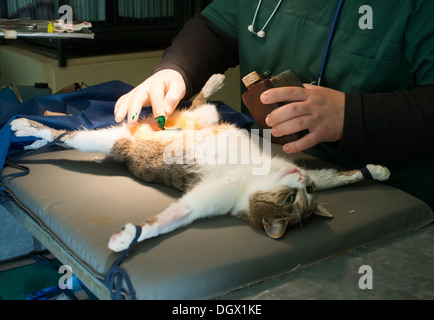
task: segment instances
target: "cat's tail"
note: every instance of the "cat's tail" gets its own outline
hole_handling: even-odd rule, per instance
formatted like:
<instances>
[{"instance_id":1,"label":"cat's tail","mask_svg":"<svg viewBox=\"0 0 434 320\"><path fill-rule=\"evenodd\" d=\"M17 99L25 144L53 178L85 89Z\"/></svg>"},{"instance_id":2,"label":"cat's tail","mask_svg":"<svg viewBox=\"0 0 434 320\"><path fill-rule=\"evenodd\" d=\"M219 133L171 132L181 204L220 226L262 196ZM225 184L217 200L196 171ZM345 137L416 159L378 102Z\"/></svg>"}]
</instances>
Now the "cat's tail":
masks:
<instances>
[{"instance_id":1,"label":"cat's tail","mask_svg":"<svg viewBox=\"0 0 434 320\"><path fill-rule=\"evenodd\" d=\"M224 85L225 76L222 74L213 74L208 80L200 92L195 98L192 103L192 105L190 109L193 109L199 106L206 104L211 96L222 88Z\"/></svg>"}]
</instances>

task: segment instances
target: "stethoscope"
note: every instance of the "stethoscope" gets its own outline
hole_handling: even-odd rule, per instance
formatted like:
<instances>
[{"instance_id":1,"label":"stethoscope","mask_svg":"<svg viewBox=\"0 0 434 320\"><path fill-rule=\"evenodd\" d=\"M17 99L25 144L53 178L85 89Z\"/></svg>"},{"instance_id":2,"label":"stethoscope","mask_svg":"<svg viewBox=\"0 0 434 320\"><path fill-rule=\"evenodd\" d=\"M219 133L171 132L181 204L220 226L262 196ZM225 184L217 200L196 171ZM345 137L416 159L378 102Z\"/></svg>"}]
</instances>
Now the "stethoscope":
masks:
<instances>
[{"instance_id":1,"label":"stethoscope","mask_svg":"<svg viewBox=\"0 0 434 320\"><path fill-rule=\"evenodd\" d=\"M318 76L318 80L311 83L311 84L319 86L324 76L326 66L331 45L335 33L338 20L345 0L340 0L334 16L333 21L329 33L321 64L320 70ZM256 35L260 38L264 38L266 34L265 33L265 29L274 15L283 0L279 0L275 8L270 16L260 31L255 32L254 27L255 23L262 1L263 0L259 0L259 2L253 18L252 23L248 27L248 31Z\"/></svg>"}]
</instances>

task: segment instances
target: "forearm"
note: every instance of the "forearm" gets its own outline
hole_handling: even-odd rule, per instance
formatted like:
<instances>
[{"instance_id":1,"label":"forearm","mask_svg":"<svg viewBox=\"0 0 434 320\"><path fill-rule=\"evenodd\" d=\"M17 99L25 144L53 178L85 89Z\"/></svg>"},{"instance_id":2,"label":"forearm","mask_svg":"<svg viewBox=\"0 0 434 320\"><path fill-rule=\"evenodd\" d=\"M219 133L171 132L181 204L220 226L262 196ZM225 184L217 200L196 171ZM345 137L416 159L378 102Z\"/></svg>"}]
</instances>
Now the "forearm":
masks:
<instances>
[{"instance_id":1,"label":"forearm","mask_svg":"<svg viewBox=\"0 0 434 320\"><path fill-rule=\"evenodd\" d=\"M434 137L434 85L425 87L418 87L412 90L390 93L360 94L346 94L343 136L337 148L339 152L355 156L381 160L410 158L416 156L425 156L433 153Z\"/></svg>"},{"instance_id":2,"label":"forearm","mask_svg":"<svg viewBox=\"0 0 434 320\"><path fill-rule=\"evenodd\" d=\"M189 20L177 36L173 40L172 44L164 53L163 58L159 65L154 69L153 73L163 69L173 69L182 74L186 84L186 93L185 98L188 99L200 90L200 89L211 75L215 73L223 73L229 68L238 65L238 42L234 39L217 28L207 19L200 14Z\"/></svg>"}]
</instances>

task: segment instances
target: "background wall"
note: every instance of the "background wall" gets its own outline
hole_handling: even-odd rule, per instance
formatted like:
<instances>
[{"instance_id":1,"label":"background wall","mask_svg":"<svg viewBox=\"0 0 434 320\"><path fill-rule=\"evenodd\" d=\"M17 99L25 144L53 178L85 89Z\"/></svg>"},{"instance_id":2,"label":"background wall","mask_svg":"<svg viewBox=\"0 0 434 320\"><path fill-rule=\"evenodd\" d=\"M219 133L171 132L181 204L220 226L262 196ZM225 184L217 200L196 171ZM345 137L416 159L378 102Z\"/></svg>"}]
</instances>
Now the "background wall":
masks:
<instances>
[{"instance_id":1,"label":"background wall","mask_svg":"<svg viewBox=\"0 0 434 320\"><path fill-rule=\"evenodd\" d=\"M0 61L1 85L8 85L13 81L17 86L32 85L36 82L47 82L54 93L71 84L83 82L88 85L93 85L113 80L119 80L134 86L138 85L147 78L161 58L163 51L152 51L92 57L69 59L67 67L59 69L57 60L11 45L0 45ZM241 99L240 94L240 81L239 68L226 71L227 80L223 89L211 99L222 101L236 110L240 110Z\"/></svg>"}]
</instances>

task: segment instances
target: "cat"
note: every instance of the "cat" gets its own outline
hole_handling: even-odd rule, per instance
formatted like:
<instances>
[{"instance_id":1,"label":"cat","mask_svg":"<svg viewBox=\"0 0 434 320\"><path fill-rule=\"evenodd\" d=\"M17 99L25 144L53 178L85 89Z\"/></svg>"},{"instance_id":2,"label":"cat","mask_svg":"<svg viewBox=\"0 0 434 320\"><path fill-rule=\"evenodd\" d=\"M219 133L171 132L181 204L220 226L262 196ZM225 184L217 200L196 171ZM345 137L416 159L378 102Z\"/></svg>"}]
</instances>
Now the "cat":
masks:
<instances>
[{"instance_id":1,"label":"cat","mask_svg":"<svg viewBox=\"0 0 434 320\"><path fill-rule=\"evenodd\" d=\"M164 184L183 192L182 197L160 213L147 220L141 227L140 241L166 233L187 225L200 218L210 217L229 213L248 222L253 226L262 229L273 239L282 238L288 226L300 226L314 214L331 218L334 216L316 200L318 191L357 182L363 179L361 170L341 171L333 169L309 170L299 166L287 158L272 156L265 148L261 148L254 135L231 124L220 121L215 105L208 102L209 97L223 86L224 75L216 74L209 79L189 109L177 110L167 118L165 130L160 130L152 117L140 120L139 125L131 129L125 123L115 126L94 130L80 130L68 132L64 130L56 130L29 119L19 118L11 122L11 128L17 136L33 136L50 142L61 135L59 144L85 152L101 152L125 164L134 176L144 181ZM128 222L122 230L111 237L108 244L109 249L117 252L127 249L136 235L136 227ZM386 181L391 173L383 166L370 164L365 167L375 180ZM258 158L263 164L269 161L268 170L258 173ZM263 145L271 144L264 138Z\"/></svg>"}]
</instances>

